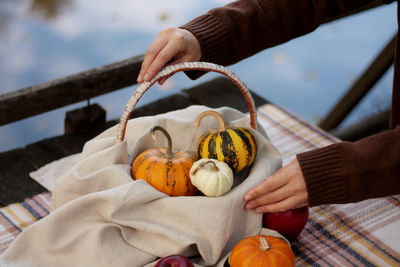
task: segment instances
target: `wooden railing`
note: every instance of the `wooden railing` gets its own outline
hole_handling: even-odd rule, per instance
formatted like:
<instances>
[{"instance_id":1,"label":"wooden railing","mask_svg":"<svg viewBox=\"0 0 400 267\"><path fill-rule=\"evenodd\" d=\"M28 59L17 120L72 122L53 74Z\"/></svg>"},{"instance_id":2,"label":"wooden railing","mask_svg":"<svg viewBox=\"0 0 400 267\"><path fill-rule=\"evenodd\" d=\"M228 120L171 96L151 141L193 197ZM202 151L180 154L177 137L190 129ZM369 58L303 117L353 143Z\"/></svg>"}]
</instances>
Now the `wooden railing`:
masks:
<instances>
[{"instance_id":1,"label":"wooden railing","mask_svg":"<svg viewBox=\"0 0 400 267\"><path fill-rule=\"evenodd\" d=\"M46 112L78 102L82 101L126 87L136 83L142 60L142 56L138 56L111 64L89 70L45 83L26 88L0 96L0 125L6 124Z\"/></svg>"},{"instance_id":2,"label":"wooden railing","mask_svg":"<svg viewBox=\"0 0 400 267\"><path fill-rule=\"evenodd\" d=\"M143 57L138 56L97 68L96 68L62 78L9 93L0 96L0 126L46 112L78 102L82 101L126 87L135 84ZM388 64L392 61L392 57L389 53L393 46L393 40L384 51L385 57L384 64L378 63L385 66L377 70L376 65L372 65L363 76L373 77L374 81L380 78ZM343 104L339 104L330 114L336 113L338 109L346 109L345 113L332 119L332 115L322 122L321 126L328 130L338 124L349 111L349 108L343 108ZM343 16L329 19L325 23L379 6L384 2L380 0L373 1L364 8ZM365 92L367 89L371 88L374 82L365 82L363 78L359 85L355 86L364 88L356 90ZM354 106L354 100L351 105ZM356 97L357 101L360 97Z\"/></svg>"},{"instance_id":3,"label":"wooden railing","mask_svg":"<svg viewBox=\"0 0 400 267\"><path fill-rule=\"evenodd\" d=\"M394 52L397 35L394 35L391 39L366 69L353 84L351 88L346 93L336 104L325 118L319 124L320 127L325 130L330 130L335 128L341 123L360 101L373 87L392 65L394 61Z\"/></svg>"}]
</instances>

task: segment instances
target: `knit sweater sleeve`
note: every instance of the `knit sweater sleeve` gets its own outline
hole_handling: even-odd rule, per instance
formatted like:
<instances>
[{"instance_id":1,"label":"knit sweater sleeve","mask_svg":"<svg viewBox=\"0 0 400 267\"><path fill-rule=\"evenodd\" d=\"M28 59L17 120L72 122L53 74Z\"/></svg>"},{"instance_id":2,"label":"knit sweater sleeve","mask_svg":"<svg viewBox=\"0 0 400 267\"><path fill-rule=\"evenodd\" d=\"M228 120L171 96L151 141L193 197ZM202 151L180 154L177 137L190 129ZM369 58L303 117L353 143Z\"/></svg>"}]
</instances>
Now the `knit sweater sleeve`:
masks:
<instances>
[{"instance_id":1,"label":"knit sweater sleeve","mask_svg":"<svg viewBox=\"0 0 400 267\"><path fill-rule=\"evenodd\" d=\"M212 62L223 65L230 65L270 47L283 43L292 39L310 32L317 28L325 20L339 16L355 10L372 1L370 0L354 0L350 1L346 0L242 0L235 1L223 7L210 10L208 13L194 19L181 27L192 32L199 41L202 53L202 61Z\"/></svg>"},{"instance_id":2,"label":"knit sweater sleeve","mask_svg":"<svg viewBox=\"0 0 400 267\"><path fill-rule=\"evenodd\" d=\"M310 206L324 204L357 202L366 199L392 195L400 193L400 126L392 130L370 136L353 143L347 142L342 142L296 155L304 175L309 195L309 202Z\"/></svg>"},{"instance_id":3,"label":"knit sweater sleeve","mask_svg":"<svg viewBox=\"0 0 400 267\"><path fill-rule=\"evenodd\" d=\"M220 8L214 9L180 27L191 31L199 41L202 53L202 61L212 62L223 65L230 65L270 47L280 44L312 31L325 21L356 10L372 0L239 0ZM364 199L400 193L400 128L369 137L354 143L343 142L296 155L306 181L309 196L309 202L310 206L332 203L345 203L359 201ZM199 73L192 72L189 76L193 78L198 77Z\"/></svg>"}]
</instances>

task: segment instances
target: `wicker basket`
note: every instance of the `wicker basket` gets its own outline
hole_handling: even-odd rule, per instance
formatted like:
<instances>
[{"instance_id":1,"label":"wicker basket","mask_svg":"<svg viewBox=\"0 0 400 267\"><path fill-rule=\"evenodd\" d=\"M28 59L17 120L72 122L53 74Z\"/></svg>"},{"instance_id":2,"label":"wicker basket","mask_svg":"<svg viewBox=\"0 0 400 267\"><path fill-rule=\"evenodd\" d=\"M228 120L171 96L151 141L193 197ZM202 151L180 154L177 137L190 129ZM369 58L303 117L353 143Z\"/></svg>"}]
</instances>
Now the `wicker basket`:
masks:
<instances>
[{"instance_id":1,"label":"wicker basket","mask_svg":"<svg viewBox=\"0 0 400 267\"><path fill-rule=\"evenodd\" d=\"M126 105L120 120L118 127L118 131L117 140L120 142L124 140L125 136L126 129L127 123L137 103L146 91L155 83L161 79L165 77L169 77L178 72L183 71L195 70L204 71L210 71L222 74L231 80L239 89L246 101L250 115L250 125L255 131L257 128L257 115L255 106L254 101L247 87L243 81L234 73L227 69L222 66L211 63L203 62L186 62L168 66L161 70L151 81L142 83L136 90Z\"/></svg>"}]
</instances>

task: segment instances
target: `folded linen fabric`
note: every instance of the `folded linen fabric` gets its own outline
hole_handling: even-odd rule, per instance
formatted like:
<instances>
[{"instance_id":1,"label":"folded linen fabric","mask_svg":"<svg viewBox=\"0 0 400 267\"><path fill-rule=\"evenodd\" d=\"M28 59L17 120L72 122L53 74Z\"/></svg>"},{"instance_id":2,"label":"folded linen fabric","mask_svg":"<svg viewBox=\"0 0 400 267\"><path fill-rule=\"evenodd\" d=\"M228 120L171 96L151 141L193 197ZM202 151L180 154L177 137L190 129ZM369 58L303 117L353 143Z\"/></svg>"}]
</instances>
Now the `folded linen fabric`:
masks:
<instances>
[{"instance_id":1,"label":"folded linen fabric","mask_svg":"<svg viewBox=\"0 0 400 267\"><path fill-rule=\"evenodd\" d=\"M143 117L130 120L127 127L125 141L116 142L117 127L113 127L86 143L77 163L68 170L58 179L52 195L53 211L46 217L31 226L17 237L0 259L0 266L151 266L157 258L173 254L181 254L192 258L198 266L222 266L228 254L235 244L247 236L258 234L262 231L261 215L244 209L243 194L248 190L262 181L281 167L281 155L271 143L262 127L252 131L256 139L258 149L255 162L248 171L236 176L237 184L230 192L220 197L193 196L171 197L158 191L142 180L133 180L130 175L130 164L137 155L145 149L157 147L149 136L149 129L157 125L164 127L171 135L175 149L194 151L197 138L210 129L217 128L217 121L206 117L199 128L193 127L195 116L210 108L202 106L192 106L185 109L150 117ZM249 119L245 114L230 108L225 107L216 109L231 126L249 127Z\"/></svg>"}]
</instances>

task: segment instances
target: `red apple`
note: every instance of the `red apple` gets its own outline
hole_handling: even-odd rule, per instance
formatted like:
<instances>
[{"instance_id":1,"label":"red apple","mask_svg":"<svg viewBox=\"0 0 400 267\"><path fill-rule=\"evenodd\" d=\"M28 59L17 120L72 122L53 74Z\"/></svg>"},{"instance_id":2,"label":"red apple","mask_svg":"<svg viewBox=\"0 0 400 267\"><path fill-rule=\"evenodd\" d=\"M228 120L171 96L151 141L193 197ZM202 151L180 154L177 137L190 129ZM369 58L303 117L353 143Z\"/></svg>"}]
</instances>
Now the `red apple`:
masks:
<instances>
[{"instance_id":1,"label":"red apple","mask_svg":"<svg viewBox=\"0 0 400 267\"><path fill-rule=\"evenodd\" d=\"M186 257L181 255L171 255L160 259L156 264L154 267L194 267L193 263Z\"/></svg>"},{"instance_id":2,"label":"red apple","mask_svg":"<svg viewBox=\"0 0 400 267\"><path fill-rule=\"evenodd\" d=\"M267 213L263 214L263 227L277 231L290 241L295 241L296 239L303 229L308 219L309 211L308 206L283 212L271 213Z\"/></svg>"}]
</instances>

